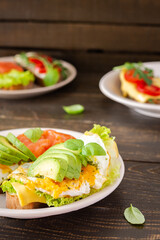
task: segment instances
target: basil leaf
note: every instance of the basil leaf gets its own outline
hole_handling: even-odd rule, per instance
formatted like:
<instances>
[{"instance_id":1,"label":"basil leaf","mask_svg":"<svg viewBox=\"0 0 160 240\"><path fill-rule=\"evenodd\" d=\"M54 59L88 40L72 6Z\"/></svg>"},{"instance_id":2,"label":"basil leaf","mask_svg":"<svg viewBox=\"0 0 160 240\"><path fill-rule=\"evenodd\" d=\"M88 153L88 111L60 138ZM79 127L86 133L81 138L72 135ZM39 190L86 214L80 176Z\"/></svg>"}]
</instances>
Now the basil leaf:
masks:
<instances>
[{"instance_id":1,"label":"basil leaf","mask_svg":"<svg viewBox=\"0 0 160 240\"><path fill-rule=\"evenodd\" d=\"M84 147L84 142L82 140L78 139L70 139L64 142L64 147L66 147L68 149L73 150L77 150L82 149L83 145Z\"/></svg>"},{"instance_id":2,"label":"basil leaf","mask_svg":"<svg viewBox=\"0 0 160 240\"><path fill-rule=\"evenodd\" d=\"M64 106L63 107L64 111L69 114L74 115L82 113L84 111L84 107L83 106L79 104L74 104L76 105Z\"/></svg>"},{"instance_id":3,"label":"basil leaf","mask_svg":"<svg viewBox=\"0 0 160 240\"><path fill-rule=\"evenodd\" d=\"M143 224L145 222L145 218L143 214L142 214L138 208L132 206L132 204L130 204L130 207L125 209L124 214L125 218L129 223L134 224Z\"/></svg>"},{"instance_id":4,"label":"basil leaf","mask_svg":"<svg viewBox=\"0 0 160 240\"><path fill-rule=\"evenodd\" d=\"M99 144L95 143L89 143L85 145L82 149L82 155L87 156L99 156L106 155L106 152L105 151Z\"/></svg>"},{"instance_id":5,"label":"basil leaf","mask_svg":"<svg viewBox=\"0 0 160 240\"><path fill-rule=\"evenodd\" d=\"M40 128L36 128L32 129L28 129L24 134L26 137L30 139L33 143L37 142L40 138L43 132Z\"/></svg>"}]
</instances>

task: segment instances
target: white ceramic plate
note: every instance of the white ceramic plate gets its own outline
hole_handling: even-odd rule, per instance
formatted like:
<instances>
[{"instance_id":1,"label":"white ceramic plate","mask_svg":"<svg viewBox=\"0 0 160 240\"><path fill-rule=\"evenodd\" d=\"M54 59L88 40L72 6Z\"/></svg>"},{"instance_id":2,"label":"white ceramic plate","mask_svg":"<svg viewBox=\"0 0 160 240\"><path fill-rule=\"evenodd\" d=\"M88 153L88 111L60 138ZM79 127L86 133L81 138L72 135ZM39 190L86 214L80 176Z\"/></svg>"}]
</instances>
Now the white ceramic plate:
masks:
<instances>
[{"instance_id":1,"label":"white ceramic plate","mask_svg":"<svg viewBox=\"0 0 160 240\"><path fill-rule=\"evenodd\" d=\"M52 86L46 87L41 87L35 84L34 87L35 88L20 90L15 90L11 91L7 90L0 90L0 98L7 99L19 99L28 98L36 96L42 95L51 91L57 90L58 89L68 84L72 81L73 81L77 74L77 71L75 67L71 64L65 61L62 61L61 59L61 63L67 68L69 72L69 76L65 80L58 83ZM1 57L0 60L0 62L14 62L14 57Z\"/></svg>"},{"instance_id":2,"label":"white ceramic plate","mask_svg":"<svg viewBox=\"0 0 160 240\"><path fill-rule=\"evenodd\" d=\"M123 160L122 159L120 155L119 157L119 161L121 165L120 172L120 177L111 185L105 188L99 192L92 195L86 198L70 204L59 207L50 207L37 209L29 210L21 210L7 209L5 206L5 194L0 194L0 216L15 218L27 219L44 217L54 215L64 214L65 213L75 211L93 204L106 197L114 191L118 186L122 180L123 178L125 169ZM24 132L27 129L16 129L12 130L1 131L0 134L1 135L5 136L9 133L7 132L11 132L16 136ZM81 136L82 133L78 132L61 129L54 129L54 130L68 134L69 134L77 138Z\"/></svg>"},{"instance_id":3,"label":"white ceramic plate","mask_svg":"<svg viewBox=\"0 0 160 240\"><path fill-rule=\"evenodd\" d=\"M160 118L160 105L158 104L140 103L130 99L126 98L124 98L121 92L120 87L119 71L110 71L101 78L99 85L101 91L104 95L113 100L117 102L127 106L140 113L147 116L153 117ZM145 66L154 70L154 73L156 77L160 77L160 62L147 62L149 63L144 63Z\"/></svg>"}]
</instances>

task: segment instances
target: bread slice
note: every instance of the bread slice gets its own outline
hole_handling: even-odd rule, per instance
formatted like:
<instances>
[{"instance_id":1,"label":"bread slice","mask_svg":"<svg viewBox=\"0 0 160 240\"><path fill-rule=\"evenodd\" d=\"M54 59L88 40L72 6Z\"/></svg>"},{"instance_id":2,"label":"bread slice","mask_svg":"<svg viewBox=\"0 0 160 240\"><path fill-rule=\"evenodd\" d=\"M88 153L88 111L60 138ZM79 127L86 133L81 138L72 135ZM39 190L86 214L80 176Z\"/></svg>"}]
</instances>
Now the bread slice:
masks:
<instances>
[{"instance_id":1,"label":"bread slice","mask_svg":"<svg viewBox=\"0 0 160 240\"><path fill-rule=\"evenodd\" d=\"M23 84L15 85L14 85L9 88L2 88L2 90L20 90L33 88L34 84L32 81L26 86L22 85Z\"/></svg>"},{"instance_id":2,"label":"bread slice","mask_svg":"<svg viewBox=\"0 0 160 240\"><path fill-rule=\"evenodd\" d=\"M16 194L12 194L12 195L7 192L6 193L6 207L10 209L33 209L45 207L47 206L46 204L37 202L30 203L22 207L19 202L19 200Z\"/></svg>"}]
</instances>

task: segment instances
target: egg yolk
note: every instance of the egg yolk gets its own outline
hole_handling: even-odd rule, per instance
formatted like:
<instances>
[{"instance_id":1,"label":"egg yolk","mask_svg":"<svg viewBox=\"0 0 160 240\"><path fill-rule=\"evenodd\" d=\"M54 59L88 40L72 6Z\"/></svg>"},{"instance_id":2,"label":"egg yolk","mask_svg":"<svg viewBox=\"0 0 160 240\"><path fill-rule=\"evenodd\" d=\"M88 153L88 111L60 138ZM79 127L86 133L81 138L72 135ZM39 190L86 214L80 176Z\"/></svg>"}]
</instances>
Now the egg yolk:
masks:
<instances>
[{"instance_id":1,"label":"egg yolk","mask_svg":"<svg viewBox=\"0 0 160 240\"><path fill-rule=\"evenodd\" d=\"M82 183L87 181L89 183L90 187L94 186L95 182L95 176L98 171L95 166L89 165L89 163L86 167L82 167L81 173L79 179L73 179L63 178L65 179L61 182L56 182L53 180L47 177L43 178L36 178L33 180L28 178L27 173L25 173L22 167L20 167L17 169L19 173L18 174L14 174L14 171L9 177L15 178L14 179L22 181L29 189L42 189L47 193L54 197L55 199L58 198L61 193L69 190L73 190L73 189L77 190L81 187Z\"/></svg>"}]
</instances>

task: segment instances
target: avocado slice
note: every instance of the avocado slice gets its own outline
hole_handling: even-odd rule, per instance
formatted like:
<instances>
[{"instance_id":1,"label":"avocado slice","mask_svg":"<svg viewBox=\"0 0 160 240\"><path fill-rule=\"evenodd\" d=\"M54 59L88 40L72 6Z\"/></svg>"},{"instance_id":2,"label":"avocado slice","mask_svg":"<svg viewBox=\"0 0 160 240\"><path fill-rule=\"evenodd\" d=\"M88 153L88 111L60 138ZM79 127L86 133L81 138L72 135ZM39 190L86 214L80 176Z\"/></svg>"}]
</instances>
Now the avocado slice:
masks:
<instances>
[{"instance_id":1,"label":"avocado slice","mask_svg":"<svg viewBox=\"0 0 160 240\"><path fill-rule=\"evenodd\" d=\"M59 153L60 154L65 154L69 156L69 157L73 157L75 159L76 165L75 171L74 178L78 179L80 175L82 165L81 162L80 157L72 152L68 149L67 150L63 149L55 149L51 147L51 148L48 149L46 154L48 155L50 153L54 155ZM43 157L41 154L42 158L43 158Z\"/></svg>"},{"instance_id":2,"label":"avocado slice","mask_svg":"<svg viewBox=\"0 0 160 240\"><path fill-rule=\"evenodd\" d=\"M0 158L5 159L8 161L10 161L12 164L17 163L21 160L20 159L14 156L4 152L0 150Z\"/></svg>"},{"instance_id":3,"label":"avocado slice","mask_svg":"<svg viewBox=\"0 0 160 240\"><path fill-rule=\"evenodd\" d=\"M58 182L59 182L63 181L64 177L65 177L68 166L66 161L60 158L56 158L48 156L47 158L47 156L42 160L44 161L39 161L38 164L36 160L30 167L28 173L28 175L32 177L39 176L44 176L52 179Z\"/></svg>"},{"instance_id":4,"label":"avocado slice","mask_svg":"<svg viewBox=\"0 0 160 240\"><path fill-rule=\"evenodd\" d=\"M11 133L8 133L7 137L8 141L12 143L16 148L26 155L33 161L37 160L36 159L35 155L23 144L20 140Z\"/></svg>"},{"instance_id":5,"label":"avocado slice","mask_svg":"<svg viewBox=\"0 0 160 240\"><path fill-rule=\"evenodd\" d=\"M67 167L68 165L67 170L65 176L70 179L73 179L75 177L76 167L76 161L74 157L73 159L73 157L66 154L58 153L54 154L50 153L47 154L49 155L44 156L42 161L43 161L47 158L46 157L48 158L49 157L53 158L54 156L54 159L62 159L67 162Z\"/></svg>"},{"instance_id":6,"label":"avocado slice","mask_svg":"<svg viewBox=\"0 0 160 240\"><path fill-rule=\"evenodd\" d=\"M0 164L10 166L14 164L10 161L5 159L4 159L0 157Z\"/></svg>"},{"instance_id":7,"label":"avocado slice","mask_svg":"<svg viewBox=\"0 0 160 240\"><path fill-rule=\"evenodd\" d=\"M2 136L0 136L0 150L1 150L9 154L13 155L17 157L21 160L27 161L29 158L29 157L20 152L20 151L11 145L9 141L8 141L6 137Z\"/></svg>"}]
</instances>

